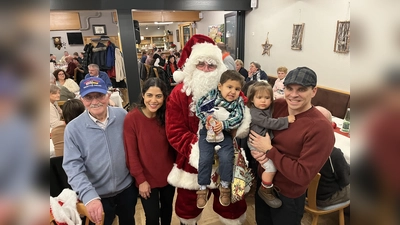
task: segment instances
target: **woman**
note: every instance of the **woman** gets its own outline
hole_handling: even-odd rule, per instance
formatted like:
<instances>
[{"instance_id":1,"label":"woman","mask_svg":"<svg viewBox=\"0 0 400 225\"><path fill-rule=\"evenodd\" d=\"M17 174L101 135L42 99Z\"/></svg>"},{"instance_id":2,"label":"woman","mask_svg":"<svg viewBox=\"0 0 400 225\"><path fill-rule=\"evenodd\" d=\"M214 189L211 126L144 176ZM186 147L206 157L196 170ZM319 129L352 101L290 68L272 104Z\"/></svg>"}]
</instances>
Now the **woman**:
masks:
<instances>
[{"instance_id":1,"label":"woman","mask_svg":"<svg viewBox=\"0 0 400 225\"><path fill-rule=\"evenodd\" d=\"M268 80L267 74L262 70L260 64L256 62L251 62L250 65L248 73L248 78L247 76L246 82L253 80L259 81L262 80Z\"/></svg>"},{"instance_id":2,"label":"woman","mask_svg":"<svg viewBox=\"0 0 400 225\"><path fill-rule=\"evenodd\" d=\"M166 70L167 77L169 80L169 84L175 83L174 79L173 78L173 74L178 68L176 60L174 55L170 55L169 57L168 55L168 60L165 66L164 67L165 72ZM172 90L173 86L172 86L168 89Z\"/></svg>"},{"instance_id":3,"label":"woman","mask_svg":"<svg viewBox=\"0 0 400 225\"><path fill-rule=\"evenodd\" d=\"M64 146L64 131L67 124L72 120L77 117L85 111L85 108L82 102L78 99L73 99L66 101L63 106L63 110L62 113L65 123L66 124L60 125L51 130L51 138L53 142L55 150L55 156L63 156Z\"/></svg>"},{"instance_id":4,"label":"woman","mask_svg":"<svg viewBox=\"0 0 400 225\"><path fill-rule=\"evenodd\" d=\"M167 88L164 82L158 78L150 78L143 83L140 103L127 114L124 123L124 142L126 154L127 165L131 175L135 178L135 183L138 188L146 218L146 225L159 225L159 220L161 217L161 225L171 224L173 198L175 192L175 188L167 183L167 177L173 166L175 156L175 152L167 140L165 129L165 112L166 106Z\"/></svg>"},{"instance_id":5,"label":"woman","mask_svg":"<svg viewBox=\"0 0 400 225\"><path fill-rule=\"evenodd\" d=\"M244 65L242 60L238 59L235 60L236 71L240 73L244 78L246 80L248 76L248 71L242 66Z\"/></svg>"},{"instance_id":6,"label":"woman","mask_svg":"<svg viewBox=\"0 0 400 225\"><path fill-rule=\"evenodd\" d=\"M79 92L80 89L78 85L75 81L71 79L67 76L65 71L61 69L58 69L54 71L53 74L56 78L56 82L58 86L59 85L66 87L70 92L75 93Z\"/></svg>"},{"instance_id":7,"label":"woman","mask_svg":"<svg viewBox=\"0 0 400 225\"><path fill-rule=\"evenodd\" d=\"M53 128L57 126L65 124L63 120L62 122L60 119L60 115L62 114L62 111L60 107L58 106L57 101L61 100L60 99L60 89L58 86L54 85L50 85L50 128Z\"/></svg>"}]
</instances>

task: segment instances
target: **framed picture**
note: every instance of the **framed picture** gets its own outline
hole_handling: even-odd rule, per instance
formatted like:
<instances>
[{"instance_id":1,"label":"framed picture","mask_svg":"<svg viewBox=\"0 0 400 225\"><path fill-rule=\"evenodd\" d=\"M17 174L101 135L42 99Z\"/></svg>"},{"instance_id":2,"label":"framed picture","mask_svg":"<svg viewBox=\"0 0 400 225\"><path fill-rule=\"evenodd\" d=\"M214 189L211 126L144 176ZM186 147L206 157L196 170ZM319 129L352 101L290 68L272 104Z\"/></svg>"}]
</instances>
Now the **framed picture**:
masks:
<instances>
[{"instance_id":1,"label":"framed picture","mask_svg":"<svg viewBox=\"0 0 400 225\"><path fill-rule=\"evenodd\" d=\"M105 35L107 34L106 30L106 26L104 25L92 25L93 30L93 34L96 35Z\"/></svg>"},{"instance_id":2,"label":"framed picture","mask_svg":"<svg viewBox=\"0 0 400 225\"><path fill-rule=\"evenodd\" d=\"M291 49L296 50L301 50L302 48L302 38L304 27L305 24L303 23L301 24L293 24L292 40L291 43Z\"/></svg>"},{"instance_id":3,"label":"framed picture","mask_svg":"<svg viewBox=\"0 0 400 225\"><path fill-rule=\"evenodd\" d=\"M336 35L335 40L334 48L334 52L343 53L348 53L350 48L350 21L337 21Z\"/></svg>"},{"instance_id":4,"label":"framed picture","mask_svg":"<svg viewBox=\"0 0 400 225\"><path fill-rule=\"evenodd\" d=\"M176 38L177 42L180 42L179 36L180 38L179 33L179 29L176 29Z\"/></svg>"}]
</instances>

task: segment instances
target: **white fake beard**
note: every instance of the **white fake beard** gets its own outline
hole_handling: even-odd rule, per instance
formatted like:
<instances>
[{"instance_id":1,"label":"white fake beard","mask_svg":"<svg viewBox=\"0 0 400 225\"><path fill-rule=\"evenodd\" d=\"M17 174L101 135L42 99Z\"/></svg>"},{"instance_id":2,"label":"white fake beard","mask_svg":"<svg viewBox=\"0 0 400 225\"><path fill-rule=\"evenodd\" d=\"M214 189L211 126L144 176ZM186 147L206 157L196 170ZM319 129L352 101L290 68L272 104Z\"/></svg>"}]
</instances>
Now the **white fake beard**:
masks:
<instances>
[{"instance_id":1,"label":"white fake beard","mask_svg":"<svg viewBox=\"0 0 400 225\"><path fill-rule=\"evenodd\" d=\"M218 74L220 70L216 70L209 72L204 72L200 70L196 69L195 69L192 76L191 84L190 84L192 92L193 100L195 102L200 98L206 94L213 89L217 88L220 78L221 74Z\"/></svg>"}]
</instances>

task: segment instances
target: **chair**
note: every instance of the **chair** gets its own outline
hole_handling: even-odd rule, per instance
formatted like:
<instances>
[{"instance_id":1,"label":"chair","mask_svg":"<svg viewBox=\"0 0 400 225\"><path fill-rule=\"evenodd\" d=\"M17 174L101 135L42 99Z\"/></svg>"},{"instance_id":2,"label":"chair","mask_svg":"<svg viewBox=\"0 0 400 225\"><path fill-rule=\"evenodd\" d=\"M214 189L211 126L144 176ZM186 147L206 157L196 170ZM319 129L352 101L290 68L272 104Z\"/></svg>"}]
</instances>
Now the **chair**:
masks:
<instances>
[{"instance_id":1,"label":"chair","mask_svg":"<svg viewBox=\"0 0 400 225\"><path fill-rule=\"evenodd\" d=\"M345 208L350 205L350 200L349 200L345 202L325 207L321 207L317 206L316 202L316 198L317 190L319 182L321 175L319 172L313 179L309 185L307 192L307 195L305 207L305 211L310 213L313 216L312 225L317 225L318 223L318 219L319 215L322 215L331 213L337 211L339 211L339 223L340 225L344 225L344 208Z\"/></svg>"},{"instance_id":2,"label":"chair","mask_svg":"<svg viewBox=\"0 0 400 225\"><path fill-rule=\"evenodd\" d=\"M85 221L85 225L89 225L89 221L92 221L88 212L85 205L83 203L79 202L78 204L77 202L77 210L79 214L86 217ZM95 225L103 225L104 223L104 219L105 215L103 211L102 217L102 221L99 223Z\"/></svg>"}]
</instances>

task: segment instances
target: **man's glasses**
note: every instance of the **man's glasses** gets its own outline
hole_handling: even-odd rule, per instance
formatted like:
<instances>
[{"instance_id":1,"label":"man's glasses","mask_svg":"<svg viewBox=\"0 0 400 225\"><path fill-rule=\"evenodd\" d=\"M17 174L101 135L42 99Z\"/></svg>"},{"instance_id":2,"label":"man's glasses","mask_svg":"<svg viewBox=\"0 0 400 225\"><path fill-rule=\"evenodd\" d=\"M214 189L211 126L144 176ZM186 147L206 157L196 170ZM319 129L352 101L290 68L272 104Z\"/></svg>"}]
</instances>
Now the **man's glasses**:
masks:
<instances>
[{"instance_id":1,"label":"man's glasses","mask_svg":"<svg viewBox=\"0 0 400 225\"><path fill-rule=\"evenodd\" d=\"M99 101L104 99L106 95L107 94L97 94L95 95L85 95L83 98L84 100L88 102L92 102L95 99Z\"/></svg>"},{"instance_id":2,"label":"man's glasses","mask_svg":"<svg viewBox=\"0 0 400 225\"><path fill-rule=\"evenodd\" d=\"M214 70L217 68L217 65L212 64L208 64L204 62L199 62L196 66L196 68L201 69L203 69L207 67L209 68L207 69Z\"/></svg>"}]
</instances>

